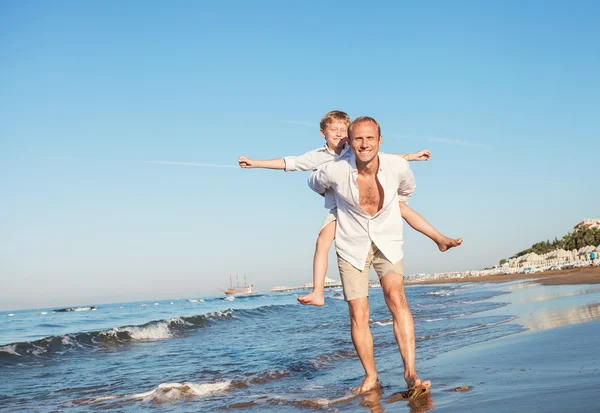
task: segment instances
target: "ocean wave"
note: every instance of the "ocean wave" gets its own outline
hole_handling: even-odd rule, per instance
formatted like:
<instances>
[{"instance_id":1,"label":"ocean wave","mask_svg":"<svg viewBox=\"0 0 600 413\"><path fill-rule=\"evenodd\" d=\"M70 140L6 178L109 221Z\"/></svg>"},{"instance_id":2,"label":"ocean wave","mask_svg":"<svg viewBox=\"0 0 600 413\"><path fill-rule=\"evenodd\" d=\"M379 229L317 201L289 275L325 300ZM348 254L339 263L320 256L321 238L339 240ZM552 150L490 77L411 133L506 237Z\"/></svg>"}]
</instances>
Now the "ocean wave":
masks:
<instances>
[{"instance_id":1,"label":"ocean wave","mask_svg":"<svg viewBox=\"0 0 600 413\"><path fill-rule=\"evenodd\" d=\"M516 315L511 317L504 318L499 321L495 322L484 323L480 323L470 326L463 328L428 335L416 338L417 342L423 341L450 335L464 333L484 328L503 324L508 323L517 319Z\"/></svg>"},{"instance_id":2,"label":"ocean wave","mask_svg":"<svg viewBox=\"0 0 600 413\"><path fill-rule=\"evenodd\" d=\"M393 319L387 319L389 320L379 321L370 321L370 324L378 326L385 326L393 324Z\"/></svg>"},{"instance_id":3,"label":"ocean wave","mask_svg":"<svg viewBox=\"0 0 600 413\"><path fill-rule=\"evenodd\" d=\"M61 312L77 312L90 311L94 311L98 309L98 307L96 306L88 306L86 307L74 307L64 308L51 311L54 313Z\"/></svg>"},{"instance_id":4,"label":"ocean wave","mask_svg":"<svg viewBox=\"0 0 600 413\"><path fill-rule=\"evenodd\" d=\"M263 306L252 309L232 309L191 316L184 316L163 320L152 321L139 326L126 326L105 330L67 334L58 336L52 336L30 342L23 342L11 343L0 348L0 362L14 360L18 357L25 356L43 356L78 349L94 348L106 346L124 345L135 341L162 340L184 335L187 331L205 327L210 324L235 319L241 319L259 316L268 312L279 311L283 307L291 306L287 305L271 305Z\"/></svg>"},{"instance_id":5,"label":"ocean wave","mask_svg":"<svg viewBox=\"0 0 600 413\"><path fill-rule=\"evenodd\" d=\"M451 290L445 289L444 290L434 291L423 294L421 295L428 296L443 296L441 297L449 296L455 294L455 292Z\"/></svg>"},{"instance_id":6,"label":"ocean wave","mask_svg":"<svg viewBox=\"0 0 600 413\"><path fill-rule=\"evenodd\" d=\"M198 384L189 382L179 383L162 383L152 390L147 392L133 395L129 397L144 402L153 402L157 403L166 402L183 399L195 398L227 390L232 382L228 381L213 383L204 383Z\"/></svg>"},{"instance_id":7,"label":"ocean wave","mask_svg":"<svg viewBox=\"0 0 600 413\"><path fill-rule=\"evenodd\" d=\"M194 383L190 382L178 383L161 383L153 389L149 391L137 394L129 394L107 395L83 399L73 400L72 404L78 406L85 405L96 405L98 407L117 400L121 406L123 402L146 402L161 403L184 399L200 397L220 392L226 391L232 383L231 379L226 381L210 383Z\"/></svg>"},{"instance_id":8,"label":"ocean wave","mask_svg":"<svg viewBox=\"0 0 600 413\"><path fill-rule=\"evenodd\" d=\"M151 390L141 393L114 394L103 395L90 398L76 399L71 402L75 405L90 405L94 404L98 407L115 402L122 408L124 403L129 402L147 402L160 403L184 399L188 399L200 397L220 392L238 389L244 389L256 385L261 385L271 381L291 376L290 370L272 370L260 372L244 374L244 378L229 379L225 378L220 378L213 382L200 383L186 382L181 383L175 382L162 383L158 385ZM56 390L58 391L72 390L69 388Z\"/></svg>"}]
</instances>

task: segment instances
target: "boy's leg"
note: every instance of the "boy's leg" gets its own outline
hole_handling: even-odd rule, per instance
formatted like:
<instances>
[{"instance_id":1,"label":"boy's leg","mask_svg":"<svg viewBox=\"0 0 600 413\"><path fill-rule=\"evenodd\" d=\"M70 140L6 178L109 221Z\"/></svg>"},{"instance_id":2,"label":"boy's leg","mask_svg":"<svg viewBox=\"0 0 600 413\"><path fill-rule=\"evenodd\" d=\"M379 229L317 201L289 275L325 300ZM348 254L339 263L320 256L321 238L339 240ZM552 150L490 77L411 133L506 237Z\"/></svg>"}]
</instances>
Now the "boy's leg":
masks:
<instances>
[{"instance_id":1,"label":"boy's leg","mask_svg":"<svg viewBox=\"0 0 600 413\"><path fill-rule=\"evenodd\" d=\"M425 235L434 241L438 246L439 250L443 252L453 247L459 246L463 242L462 238L454 239L444 236L430 224L419 214L407 205L406 203L400 202L399 204L402 216L411 227Z\"/></svg>"},{"instance_id":2,"label":"boy's leg","mask_svg":"<svg viewBox=\"0 0 600 413\"><path fill-rule=\"evenodd\" d=\"M334 220L326 225L320 232L317 240L313 263L313 291L310 293L301 297L298 297L298 301L302 304L307 305L313 305L320 306L324 305L324 285L328 264L328 253L335 237L336 227L336 221Z\"/></svg>"}]
</instances>

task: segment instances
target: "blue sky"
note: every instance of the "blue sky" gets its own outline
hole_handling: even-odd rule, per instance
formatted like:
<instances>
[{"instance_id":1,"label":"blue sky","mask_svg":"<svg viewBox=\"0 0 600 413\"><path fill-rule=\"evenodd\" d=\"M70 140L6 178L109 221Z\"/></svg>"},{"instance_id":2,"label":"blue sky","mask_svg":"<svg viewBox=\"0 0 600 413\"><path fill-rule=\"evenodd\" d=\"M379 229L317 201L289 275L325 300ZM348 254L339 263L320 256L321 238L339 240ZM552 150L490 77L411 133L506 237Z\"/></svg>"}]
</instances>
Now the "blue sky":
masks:
<instances>
[{"instance_id":1,"label":"blue sky","mask_svg":"<svg viewBox=\"0 0 600 413\"><path fill-rule=\"evenodd\" d=\"M426 147L433 152L432 161L412 165L418 186L411 205L446 235L465 238L462 247L442 255L430 240L406 227L405 264L408 273L474 269L492 265L542 239L561 237L583 218L600 216L598 178L600 83L600 30L596 21L600 8L597 2L388 2L371 5L349 2L144 2L6 1L0 5L0 141L0 309L9 309L212 295L228 285L228 274L245 274L262 291L279 284L302 284L311 280L312 255L319 225L326 214L321 199L306 187L307 174L176 164L180 162L234 166L239 155L263 159L299 154L324 144L317 123L327 110L342 109L353 117L369 115L381 122L385 152L412 152ZM332 250L328 276L338 278Z\"/></svg>"}]
</instances>

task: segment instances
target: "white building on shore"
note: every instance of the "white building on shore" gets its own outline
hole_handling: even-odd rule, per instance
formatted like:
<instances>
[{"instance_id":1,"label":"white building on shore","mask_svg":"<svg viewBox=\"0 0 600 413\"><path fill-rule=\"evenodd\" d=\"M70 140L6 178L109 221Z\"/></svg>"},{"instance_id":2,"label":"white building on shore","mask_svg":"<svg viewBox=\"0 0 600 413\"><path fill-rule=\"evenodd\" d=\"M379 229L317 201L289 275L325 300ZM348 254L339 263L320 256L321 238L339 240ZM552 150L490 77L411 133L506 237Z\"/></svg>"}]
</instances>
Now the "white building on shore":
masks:
<instances>
[{"instance_id":1,"label":"white building on shore","mask_svg":"<svg viewBox=\"0 0 600 413\"><path fill-rule=\"evenodd\" d=\"M591 228L595 228L600 227L600 219L587 219L588 218L585 219L574 226L574 230L578 230L578 229L586 227Z\"/></svg>"}]
</instances>

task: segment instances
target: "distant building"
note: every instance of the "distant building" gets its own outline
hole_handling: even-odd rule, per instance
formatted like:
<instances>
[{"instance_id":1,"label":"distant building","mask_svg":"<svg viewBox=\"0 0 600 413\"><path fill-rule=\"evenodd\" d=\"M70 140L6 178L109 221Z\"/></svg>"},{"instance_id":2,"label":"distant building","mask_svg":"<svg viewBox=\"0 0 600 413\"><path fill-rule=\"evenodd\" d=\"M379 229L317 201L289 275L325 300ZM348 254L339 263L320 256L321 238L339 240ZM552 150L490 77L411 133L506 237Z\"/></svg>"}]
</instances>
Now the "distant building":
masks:
<instances>
[{"instance_id":1,"label":"distant building","mask_svg":"<svg viewBox=\"0 0 600 413\"><path fill-rule=\"evenodd\" d=\"M574 226L574 230L577 230L584 227L592 228L596 227L600 227L600 219L584 219L584 220L580 222L576 225Z\"/></svg>"}]
</instances>

